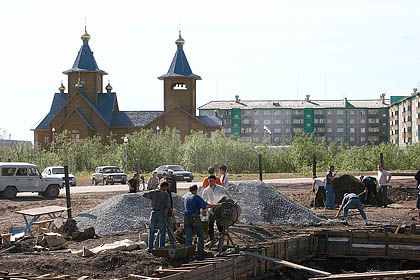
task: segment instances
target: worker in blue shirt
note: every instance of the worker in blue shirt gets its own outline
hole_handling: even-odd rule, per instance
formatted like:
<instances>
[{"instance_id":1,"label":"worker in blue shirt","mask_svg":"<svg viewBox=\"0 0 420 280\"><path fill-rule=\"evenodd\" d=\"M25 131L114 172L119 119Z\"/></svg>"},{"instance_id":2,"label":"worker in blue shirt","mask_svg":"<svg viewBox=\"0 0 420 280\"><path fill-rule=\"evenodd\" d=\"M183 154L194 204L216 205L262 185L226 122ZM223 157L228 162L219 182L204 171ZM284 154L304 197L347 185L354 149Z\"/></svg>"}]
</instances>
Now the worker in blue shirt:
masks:
<instances>
[{"instance_id":1,"label":"worker in blue shirt","mask_svg":"<svg viewBox=\"0 0 420 280\"><path fill-rule=\"evenodd\" d=\"M208 208L215 208L220 205L213 205L209 204L202 199L197 193L198 188L197 185L193 185L189 188L189 192L184 197L184 226L186 238L186 245L192 245L193 233L197 234L198 240L198 251L199 255L204 255L204 236L201 219L200 218L200 210Z\"/></svg>"}]
</instances>

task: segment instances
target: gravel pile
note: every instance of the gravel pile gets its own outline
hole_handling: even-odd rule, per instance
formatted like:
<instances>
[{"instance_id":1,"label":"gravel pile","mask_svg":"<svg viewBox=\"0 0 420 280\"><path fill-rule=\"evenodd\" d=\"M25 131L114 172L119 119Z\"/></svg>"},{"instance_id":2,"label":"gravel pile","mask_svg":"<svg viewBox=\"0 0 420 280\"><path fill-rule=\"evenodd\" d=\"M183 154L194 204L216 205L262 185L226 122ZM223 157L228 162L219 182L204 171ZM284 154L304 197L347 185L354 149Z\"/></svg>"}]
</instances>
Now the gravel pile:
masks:
<instances>
[{"instance_id":1,"label":"gravel pile","mask_svg":"<svg viewBox=\"0 0 420 280\"><path fill-rule=\"evenodd\" d=\"M78 228L82 230L89 227L94 227L96 233L100 236L107 236L127 233L144 229L150 218L151 200L143 197L141 193L133 193L127 194L118 195L107 200L98 205L94 208L88 211L79 214L76 218ZM182 216L183 202L182 197L173 194L174 211L178 219L181 214Z\"/></svg>"},{"instance_id":2,"label":"gravel pile","mask_svg":"<svg viewBox=\"0 0 420 280\"><path fill-rule=\"evenodd\" d=\"M290 200L284 195L270 186L262 182L243 182L245 183L231 184L228 188L228 192L232 199L236 200L242 209L242 213L240 217L240 221L245 222L264 222L278 224L307 225L315 225L326 220L317 216L310 210Z\"/></svg>"},{"instance_id":3,"label":"gravel pile","mask_svg":"<svg viewBox=\"0 0 420 280\"><path fill-rule=\"evenodd\" d=\"M285 196L270 186L260 182L244 182L236 185L232 184L228 187L228 192L231 198L236 201L242 209L242 213L240 217L240 222L265 222L277 224L312 225L325 221L306 208L296 203L291 201ZM150 216L151 204L150 200L142 197L142 193L128 194L118 195L103 202L89 211L79 214L76 218L78 228L82 230L89 227L94 227L97 234L103 236L122 234L130 232L142 230L148 222ZM173 194L174 211L178 221L183 221L183 197Z\"/></svg>"}]
</instances>

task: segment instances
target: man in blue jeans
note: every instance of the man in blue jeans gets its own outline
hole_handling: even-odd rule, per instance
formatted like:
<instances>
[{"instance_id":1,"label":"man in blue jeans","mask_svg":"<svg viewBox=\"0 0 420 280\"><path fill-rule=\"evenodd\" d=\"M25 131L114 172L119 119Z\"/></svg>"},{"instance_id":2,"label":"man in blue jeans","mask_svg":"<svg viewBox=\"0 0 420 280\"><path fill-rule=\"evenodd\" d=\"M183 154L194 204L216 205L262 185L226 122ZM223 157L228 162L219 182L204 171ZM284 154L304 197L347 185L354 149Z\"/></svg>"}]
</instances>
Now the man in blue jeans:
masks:
<instances>
[{"instance_id":1,"label":"man in blue jeans","mask_svg":"<svg viewBox=\"0 0 420 280\"><path fill-rule=\"evenodd\" d=\"M326 175L325 186L326 195L325 208L329 210L333 210L334 209L335 197L335 193L333 187L333 181L336 176L335 168L336 167L332 165Z\"/></svg>"},{"instance_id":2,"label":"man in blue jeans","mask_svg":"<svg viewBox=\"0 0 420 280\"><path fill-rule=\"evenodd\" d=\"M144 197L152 200L152 209L150 219L149 235L148 244L148 252L152 251L155 238L156 229L159 229L159 247L163 247L165 244L165 238L167 222L167 217L168 211L171 206L169 197L167 192L169 188L169 183L165 181L161 182L158 190L154 190L144 193L143 196Z\"/></svg>"},{"instance_id":3,"label":"man in blue jeans","mask_svg":"<svg viewBox=\"0 0 420 280\"><path fill-rule=\"evenodd\" d=\"M192 245L193 234L196 233L198 238L198 251L199 255L204 255L204 235L202 227L202 223L200 217L200 209L213 208L218 207L218 205L213 205L209 204L202 199L197 193L198 188L197 185L193 185L189 188L189 192L184 197L184 226L186 238L186 245Z\"/></svg>"},{"instance_id":4,"label":"man in blue jeans","mask_svg":"<svg viewBox=\"0 0 420 280\"><path fill-rule=\"evenodd\" d=\"M348 215L349 209L358 209L366 225L369 225L366 214L365 213L363 209L363 205L359 197L354 193L345 193L340 207L335 217L338 218L343 208L344 210L344 224L348 225Z\"/></svg>"}]
</instances>

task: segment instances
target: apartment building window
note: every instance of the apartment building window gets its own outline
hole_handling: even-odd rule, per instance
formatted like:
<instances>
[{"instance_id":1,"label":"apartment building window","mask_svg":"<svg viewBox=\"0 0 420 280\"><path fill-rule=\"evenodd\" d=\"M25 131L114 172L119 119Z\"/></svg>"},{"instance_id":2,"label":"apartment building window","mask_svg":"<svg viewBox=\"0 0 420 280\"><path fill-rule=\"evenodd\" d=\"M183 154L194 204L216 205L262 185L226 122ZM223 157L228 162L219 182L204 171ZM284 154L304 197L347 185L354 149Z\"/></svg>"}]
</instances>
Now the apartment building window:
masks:
<instances>
[{"instance_id":1,"label":"apartment building window","mask_svg":"<svg viewBox=\"0 0 420 280\"><path fill-rule=\"evenodd\" d=\"M379 127L369 127L368 130L368 132L376 132L374 133L379 132Z\"/></svg>"},{"instance_id":2,"label":"apartment building window","mask_svg":"<svg viewBox=\"0 0 420 280\"><path fill-rule=\"evenodd\" d=\"M336 120L337 124L343 124L344 123L344 119L338 119Z\"/></svg>"},{"instance_id":3,"label":"apartment building window","mask_svg":"<svg viewBox=\"0 0 420 280\"><path fill-rule=\"evenodd\" d=\"M360 142L365 142L366 140L366 138L362 136L361 138L360 136Z\"/></svg>"},{"instance_id":4,"label":"apartment building window","mask_svg":"<svg viewBox=\"0 0 420 280\"><path fill-rule=\"evenodd\" d=\"M251 115L251 111L249 110L242 110L241 112L242 116L250 116Z\"/></svg>"},{"instance_id":5,"label":"apartment building window","mask_svg":"<svg viewBox=\"0 0 420 280\"><path fill-rule=\"evenodd\" d=\"M223 132L226 133L231 133L231 128L227 127L229 128L223 128Z\"/></svg>"},{"instance_id":6,"label":"apartment building window","mask_svg":"<svg viewBox=\"0 0 420 280\"><path fill-rule=\"evenodd\" d=\"M360 122L361 124L365 124L366 123L366 119L362 118L361 120L360 118Z\"/></svg>"},{"instance_id":7,"label":"apartment building window","mask_svg":"<svg viewBox=\"0 0 420 280\"><path fill-rule=\"evenodd\" d=\"M274 124L281 124L281 119L275 119L274 122Z\"/></svg>"},{"instance_id":8,"label":"apartment building window","mask_svg":"<svg viewBox=\"0 0 420 280\"><path fill-rule=\"evenodd\" d=\"M350 128L350 133L355 133L355 128L353 127Z\"/></svg>"},{"instance_id":9,"label":"apartment building window","mask_svg":"<svg viewBox=\"0 0 420 280\"><path fill-rule=\"evenodd\" d=\"M379 136L369 136L368 139L369 142L375 142L379 141Z\"/></svg>"},{"instance_id":10,"label":"apartment building window","mask_svg":"<svg viewBox=\"0 0 420 280\"><path fill-rule=\"evenodd\" d=\"M291 120L290 119L286 119L286 124L291 124Z\"/></svg>"},{"instance_id":11,"label":"apartment building window","mask_svg":"<svg viewBox=\"0 0 420 280\"><path fill-rule=\"evenodd\" d=\"M254 110L254 115L256 116L260 114L261 113L257 110Z\"/></svg>"},{"instance_id":12,"label":"apartment building window","mask_svg":"<svg viewBox=\"0 0 420 280\"><path fill-rule=\"evenodd\" d=\"M344 141L344 137L342 136L338 136L334 139L336 139L336 141L343 142Z\"/></svg>"},{"instance_id":13,"label":"apartment building window","mask_svg":"<svg viewBox=\"0 0 420 280\"><path fill-rule=\"evenodd\" d=\"M314 114L317 115L322 115L323 114L323 110L322 110L316 109L318 110L314 110Z\"/></svg>"},{"instance_id":14,"label":"apartment building window","mask_svg":"<svg viewBox=\"0 0 420 280\"><path fill-rule=\"evenodd\" d=\"M355 119L350 119L350 124L354 124L355 123Z\"/></svg>"},{"instance_id":15,"label":"apartment building window","mask_svg":"<svg viewBox=\"0 0 420 280\"><path fill-rule=\"evenodd\" d=\"M294 115L302 115L303 114L303 110L294 110Z\"/></svg>"},{"instance_id":16,"label":"apartment building window","mask_svg":"<svg viewBox=\"0 0 420 280\"><path fill-rule=\"evenodd\" d=\"M243 119L242 122L244 124L250 124L250 119Z\"/></svg>"},{"instance_id":17,"label":"apartment building window","mask_svg":"<svg viewBox=\"0 0 420 280\"><path fill-rule=\"evenodd\" d=\"M259 120L257 119L254 120L254 125L259 125Z\"/></svg>"},{"instance_id":18,"label":"apartment building window","mask_svg":"<svg viewBox=\"0 0 420 280\"><path fill-rule=\"evenodd\" d=\"M223 120L226 125L230 125L231 123L231 119L225 119Z\"/></svg>"},{"instance_id":19,"label":"apartment building window","mask_svg":"<svg viewBox=\"0 0 420 280\"><path fill-rule=\"evenodd\" d=\"M365 128L363 126L361 129L360 127L360 132L363 133L365 133Z\"/></svg>"},{"instance_id":20,"label":"apartment building window","mask_svg":"<svg viewBox=\"0 0 420 280\"><path fill-rule=\"evenodd\" d=\"M281 133L281 128L274 128L274 133Z\"/></svg>"},{"instance_id":21,"label":"apartment building window","mask_svg":"<svg viewBox=\"0 0 420 280\"><path fill-rule=\"evenodd\" d=\"M337 110L336 114L342 116L340 115L344 115L344 110L338 109L340 110Z\"/></svg>"},{"instance_id":22,"label":"apartment building window","mask_svg":"<svg viewBox=\"0 0 420 280\"><path fill-rule=\"evenodd\" d=\"M368 118L368 123L371 124L378 124L379 122L379 118Z\"/></svg>"},{"instance_id":23,"label":"apartment building window","mask_svg":"<svg viewBox=\"0 0 420 280\"><path fill-rule=\"evenodd\" d=\"M331 113L331 110L327 110L326 113L327 111L327 115L331 115L332 111Z\"/></svg>"},{"instance_id":24,"label":"apartment building window","mask_svg":"<svg viewBox=\"0 0 420 280\"><path fill-rule=\"evenodd\" d=\"M353 136L349 137L350 141L351 142L355 142L355 137L351 137Z\"/></svg>"},{"instance_id":25,"label":"apartment building window","mask_svg":"<svg viewBox=\"0 0 420 280\"><path fill-rule=\"evenodd\" d=\"M304 131L301 129L303 128L293 128L293 133L296 133Z\"/></svg>"},{"instance_id":26,"label":"apartment building window","mask_svg":"<svg viewBox=\"0 0 420 280\"><path fill-rule=\"evenodd\" d=\"M281 110L275 110L273 114L276 116L282 115L281 114Z\"/></svg>"},{"instance_id":27,"label":"apartment building window","mask_svg":"<svg viewBox=\"0 0 420 280\"><path fill-rule=\"evenodd\" d=\"M264 121L264 125L270 125L271 124L271 120L269 120L265 119Z\"/></svg>"},{"instance_id":28,"label":"apartment building window","mask_svg":"<svg viewBox=\"0 0 420 280\"><path fill-rule=\"evenodd\" d=\"M335 130L339 133L340 133L344 132L344 128L340 127L339 127Z\"/></svg>"},{"instance_id":29,"label":"apartment building window","mask_svg":"<svg viewBox=\"0 0 420 280\"><path fill-rule=\"evenodd\" d=\"M270 116L271 115L271 111L269 110L264 110L264 115L266 116Z\"/></svg>"},{"instance_id":30,"label":"apartment building window","mask_svg":"<svg viewBox=\"0 0 420 280\"><path fill-rule=\"evenodd\" d=\"M286 133L290 133L291 132L290 128L286 128L285 131Z\"/></svg>"},{"instance_id":31,"label":"apartment building window","mask_svg":"<svg viewBox=\"0 0 420 280\"><path fill-rule=\"evenodd\" d=\"M244 129L244 132L247 133L252 133L252 128L248 127Z\"/></svg>"},{"instance_id":32,"label":"apartment building window","mask_svg":"<svg viewBox=\"0 0 420 280\"><path fill-rule=\"evenodd\" d=\"M293 119L293 124L303 124L304 122L304 120L302 119Z\"/></svg>"},{"instance_id":33,"label":"apartment building window","mask_svg":"<svg viewBox=\"0 0 420 280\"><path fill-rule=\"evenodd\" d=\"M361 110L360 113L360 115L365 115L365 111Z\"/></svg>"},{"instance_id":34,"label":"apartment building window","mask_svg":"<svg viewBox=\"0 0 420 280\"><path fill-rule=\"evenodd\" d=\"M325 128L323 127L317 127L313 130L315 130L315 132L320 132L321 133L325 132Z\"/></svg>"},{"instance_id":35,"label":"apartment building window","mask_svg":"<svg viewBox=\"0 0 420 280\"><path fill-rule=\"evenodd\" d=\"M377 109L368 109L368 114L372 114L370 115L374 114L378 114L379 112L379 110Z\"/></svg>"},{"instance_id":36,"label":"apartment building window","mask_svg":"<svg viewBox=\"0 0 420 280\"><path fill-rule=\"evenodd\" d=\"M354 115L355 113L355 111L354 110L350 110L350 115Z\"/></svg>"},{"instance_id":37,"label":"apartment building window","mask_svg":"<svg viewBox=\"0 0 420 280\"><path fill-rule=\"evenodd\" d=\"M254 134L259 134L259 129L257 128L254 129Z\"/></svg>"},{"instance_id":38,"label":"apartment building window","mask_svg":"<svg viewBox=\"0 0 420 280\"><path fill-rule=\"evenodd\" d=\"M286 110L285 113L287 115L291 115L291 111L290 110Z\"/></svg>"},{"instance_id":39,"label":"apartment building window","mask_svg":"<svg viewBox=\"0 0 420 280\"><path fill-rule=\"evenodd\" d=\"M327 123L330 124L332 123L332 119L327 119Z\"/></svg>"},{"instance_id":40,"label":"apartment building window","mask_svg":"<svg viewBox=\"0 0 420 280\"><path fill-rule=\"evenodd\" d=\"M328 129L327 127L327 132L330 133L332 133L332 128L330 126Z\"/></svg>"}]
</instances>

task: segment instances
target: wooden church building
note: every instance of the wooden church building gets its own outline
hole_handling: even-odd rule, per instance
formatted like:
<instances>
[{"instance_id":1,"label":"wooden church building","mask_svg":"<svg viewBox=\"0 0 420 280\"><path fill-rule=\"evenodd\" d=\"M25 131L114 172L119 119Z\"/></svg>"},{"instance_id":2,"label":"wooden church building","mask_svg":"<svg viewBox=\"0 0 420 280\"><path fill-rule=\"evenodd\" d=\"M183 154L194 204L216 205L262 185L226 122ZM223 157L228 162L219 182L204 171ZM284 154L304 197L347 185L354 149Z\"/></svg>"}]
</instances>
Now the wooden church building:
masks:
<instances>
[{"instance_id":1,"label":"wooden church building","mask_svg":"<svg viewBox=\"0 0 420 280\"><path fill-rule=\"evenodd\" d=\"M89 45L90 35L86 32L81 36L82 44L72 68L63 72L68 76L68 92L62 83L59 89L59 93L55 93L50 110L46 116L34 127L34 143L42 147L47 147L53 139L55 134L67 130L71 138L75 140L93 136L99 136L103 139L112 134L119 142L124 135L143 129L151 129L156 130L168 128L174 129L182 140L191 130L202 131L208 134L221 128L218 120L205 116L196 116L196 82L202 78L192 72L183 49L184 41L180 34L176 42L177 50L167 73L158 77L164 83L164 111L121 111L118 104L117 93L112 91L112 86L108 83L105 87L106 92L103 92L105 71L99 69Z\"/></svg>"}]
</instances>

